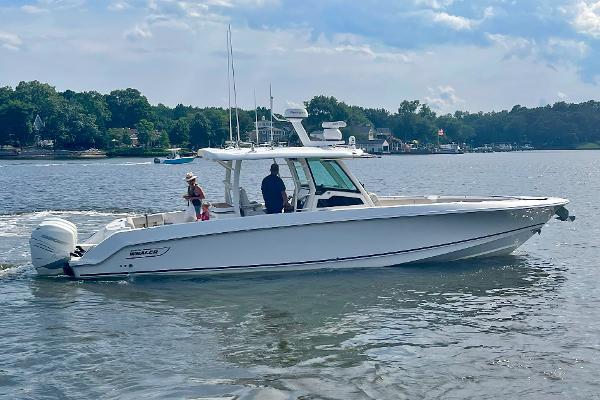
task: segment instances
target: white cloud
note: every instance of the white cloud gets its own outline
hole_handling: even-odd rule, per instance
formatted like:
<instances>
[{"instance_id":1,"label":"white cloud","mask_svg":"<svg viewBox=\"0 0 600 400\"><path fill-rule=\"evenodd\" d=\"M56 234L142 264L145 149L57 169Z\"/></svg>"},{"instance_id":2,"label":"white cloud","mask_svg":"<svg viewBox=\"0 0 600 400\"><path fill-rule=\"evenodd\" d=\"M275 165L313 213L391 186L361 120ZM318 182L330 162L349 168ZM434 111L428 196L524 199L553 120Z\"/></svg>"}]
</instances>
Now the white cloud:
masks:
<instances>
[{"instance_id":1,"label":"white cloud","mask_svg":"<svg viewBox=\"0 0 600 400\"><path fill-rule=\"evenodd\" d=\"M418 6L423 6L428 7L434 9L442 9L450 5L455 1L453 0L415 0L415 4Z\"/></svg>"},{"instance_id":2,"label":"white cloud","mask_svg":"<svg viewBox=\"0 0 600 400\"><path fill-rule=\"evenodd\" d=\"M207 4L191 2L182 1L178 3L179 7L183 10L188 17L197 18L207 14L209 7Z\"/></svg>"},{"instance_id":3,"label":"white cloud","mask_svg":"<svg viewBox=\"0 0 600 400\"><path fill-rule=\"evenodd\" d=\"M451 15L447 13L443 12L433 13L433 21L443 25L445 25L455 30L470 30L476 22L472 20L461 16Z\"/></svg>"},{"instance_id":4,"label":"white cloud","mask_svg":"<svg viewBox=\"0 0 600 400\"><path fill-rule=\"evenodd\" d=\"M564 93L560 91L557 92L557 97L562 100L566 99L568 96Z\"/></svg>"},{"instance_id":5,"label":"white cloud","mask_svg":"<svg viewBox=\"0 0 600 400\"><path fill-rule=\"evenodd\" d=\"M493 43L506 50L507 55L510 56L519 55L524 56L529 55L533 52L533 48L535 45L535 41L531 41L527 39L508 35L498 34L494 34L486 33L486 38Z\"/></svg>"},{"instance_id":6,"label":"white cloud","mask_svg":"<svg viewBox=\"0 0 600 400\"><path fill-rule=\"evenodd\" d=\"M328 46L324 45L320 46L308 46L292 50L301 53L309 53L333 55L344 53L374 60L378 59L383 60L403 62L407 63L412 61L412 56L408 54L397 52L381 52L375 51L368 45L332 44ZM280 51L285 51L285 48L276 48Z\"/></svg>"},{"instance_id":7,"label":"white cloud","mask_svg":"<svg viewBox=\"0 0 600 400\"><path fill-rule=\"evenodd\" d=\"M125 38L129 40L148 39L152 37L152 33L147 26L136 25L133 29L126 32L125 33Z\"/></svg>"},{"instance_id":8,"label":"white cloud","mask_svg":"<svg viewBox=\"0 0 600 400\"><path fill-rule=\"evenodd\" d=\"M336 34L331 37L324 35L320 36L313 42L309 31L298 30L294 33L303 45L285 45L282 43L277 43L270 46L269 49L278 53L308 53L324 55L345 55L363 58L369 60L387 61L396 62L409 63L413 61L414 57L412 53L398 51L389 48L375 49L370 44L366 43L364 38L353 34Z\"/></svg>"},{"instance_id":9,"label":"white cloud","mask_svg":"<svg viewBox=\"0 0 600 400\"><path fill-rule=\"evenodd\" d=\"M520 37L498 34L491 34L487 33L486 38L491 42L502 48L505 52L505 58L516 57L531 57L538 60L543 60L551 64L560 64L571 63L584 58L588 55L590 51L589 47L585 42L581 41L551 37L539 42L532 39L527 39Z\"/></svg>"},{"instance_id":10,"label":"white cloud","mask_svg":"<svg viewBox=\"0 0 600 400\"><path fill-rule=\"evenodd\" d=\"M487 6L484 10L483 18L486 19L493 18L496 14L494 7L490 6L488 8Z\"/></svg>"},{"instance_id":11,"label":"white cloud","mask_svg":"<svg viewBox=\"0 0 600 400\"><path fill-rule=\"evenodd\" d=\"M38 14L48 12L48 10L44 8L39 7L34 5L23 5L21 8L22 11L31 14Z\"/></svg>"},{"instance_id":12,"label":"white cloud","mask_svg":"<svg viewBox=\"0 0 600 400\"><path fill-rule=\"evenodd\" d=\"M16 35L11 33L0 31L0 45L4 48L10 50L16 51L20 49L20 47L22 44L22 40Z\"/></svg>"},{"instance_id":13,"label":"white cloud","mask_svg":"<svg viewBox=\"0 0 600 400\"><path fill-rule=\"evenodd\" d=\"M108 7L108 10L113 11L122 11L132 7L131 6L129 3L128 3L124 1L115 1L110 3Z\"/></svg>"},{"instance_id":14,"label":"white cloud","mask_svg":"<svg viewBox=\"0 0 600 400\"><path fill-rule=\"evenodd\" d=\"M38 5L46 9L67 10L80 8L86 4L86 0L38 0Z\"/></svg>"},{"instance_id":15,"label":"white cloud","mask_svg":"<svg viewBox=\"0 0 600 400\"><path fill-rule=\"evenodd\" d=\"M254 9L266 7L275 6L279 4L279 0L176 0L148 0L148 8L154 12L181 17L198 18L214 21L224 21L228 19L223 13L223 9L232 9L247 8Z\"/></svg>"},{"instance_id":16,"label":"white cloud","mask_svg":"<svg viewBox=\"0 0 600 400\"><path fill-rule=\"evenodd\" d=\"M455 90L452 86L446 85L448 86L439 86L436 88L427 88L433 97L429 96L425 96L425 102L430 105L431 108L437 110L443 110L456 109L465 101L457 96Z\"/></svg>"},{"instance_id":17,"label":"white cloud","mask_svg":"<svg viewBox=\"0 0 600 400\"><path fill-rule=\"evenodd\" d=\"M572 24L578 32L596 38L600 37L600 1L579 1L575 7L575 15Z\"/></svg>"},{"instance_id":18,"label":"white cloud","mask_svg":"<svg viewBox=\"0 0 600 400\"><path fill-rule=\"evenodd\" d=\"M573 40L550 37L547 41L545 48L545 52L547 55L551 55L570 60L582 59L588 55L590 51L589 46L585 42Z\"/></svg>"}]
</instances>

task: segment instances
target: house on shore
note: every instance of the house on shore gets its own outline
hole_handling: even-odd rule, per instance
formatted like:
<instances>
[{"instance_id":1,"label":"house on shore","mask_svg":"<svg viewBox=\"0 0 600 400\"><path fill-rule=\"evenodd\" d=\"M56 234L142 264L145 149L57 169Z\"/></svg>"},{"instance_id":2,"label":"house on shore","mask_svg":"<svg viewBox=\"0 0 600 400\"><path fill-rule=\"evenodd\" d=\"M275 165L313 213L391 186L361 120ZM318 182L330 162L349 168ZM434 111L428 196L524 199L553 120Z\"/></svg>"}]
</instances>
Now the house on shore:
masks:
<instances>
[{"instance_id":1,"label":"house on shore","mask_svg":"<svg viewBox=\"0 0 600 400\"><path fill-rule=\"evenodd\" d=\"M377 138L373 139L360 139L356 141L356 147L362 149L362 150L372 154L390 154L390 147L389 143L386 139L382 138Z\"/></svg>"},{"instance_id":2,"label":"house on shore","mask_svg":"<svg viewBox=\"0 0 600 400\"><path fill-rule=\"evenodd\" d=\"M395 136L394 135L390 128L376 128L375 135L372 139L385 139L388 143L390 153L399 153L403 151L404 144L403 141Z\"/></svg>"},{"instance_id":3,"label":"house on shore","mask_svg":"<svg viewBox=\"0 0 600 400\"><path fill-rule=\"evenodd\" d=\"M127 134L128 132L131 142L131 146L136 147L137 147L140 145L138 135L137 129L135 129L129 128Z\"/></svg>"},{"instance_id":4,"label":"house on shore","mask_svg":"<svg viewBox=\"0 0 600 400\"><path fill-rule=\"evenodd\" d=\"M270 120L268 120L263 116L261 119L254 123L255 125L255 129L246 133L249 140L253 142L258 144L265 143L271 143L272 140L274 143L283 142L287 142L289 139L289 132L290 131L275 127ZM273 136L271 141L271 131ZM257 136L257 130L258 132L258 139Z\"/></svg>"},{"instance_id":5,"label":"house on shore","mask_svg":"<svg viewBox=\"0 0 600 400\"><path fill-rule=\"evenodd\" d=\"M403 152L404 144L399 138L395 137L391 129L389 128L376 128L367 125L358 128L359 134L361 135L357 141L357 147L374 154L387 154Z\"/></svg>"}]
</instances>

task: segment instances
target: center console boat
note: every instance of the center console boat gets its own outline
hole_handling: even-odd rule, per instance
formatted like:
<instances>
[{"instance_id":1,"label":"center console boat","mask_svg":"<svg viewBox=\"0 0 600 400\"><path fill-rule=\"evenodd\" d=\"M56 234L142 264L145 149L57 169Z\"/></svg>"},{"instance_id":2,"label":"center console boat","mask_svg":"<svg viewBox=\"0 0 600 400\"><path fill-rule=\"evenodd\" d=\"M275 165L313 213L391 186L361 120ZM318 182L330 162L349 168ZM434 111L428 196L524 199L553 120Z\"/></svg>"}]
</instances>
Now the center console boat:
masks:
<instances>
[{"instance_id":1,"label":"center console boat","mask_svg":"<svg viewBox=\"0 0 600 400\"><path fill-rule=\"evenodd\" d=\"M448 196L379 196L367 191L346 165L345 160L369 157L361 150L354 147L352 137L346 145L339 129L346 124L342 122L324 123L323 139L311 140L301 123L308 115L305 109L292 109L285 112L285 119L292 124L302 143L302 147L203 148L202 157L222 165L224 174L224 198L211 206L212 219L201 222L188 222L183 211L134 216L114 220L84 241L79 242L76 225L58 218L45 219L33 232L30 239L32 262L40 275L64 274L80 278L117 277L144 274L195 274L260 271L283 271L324 268L379 267L410 263L448 261L509 254L535 234L556 214L560 220L572 220L565 207L569 200L553 197L494 196L482 197ZM282 214L266 214L262 203L249 200L244 188L240 186L240 175L244 165L257 160L273 160L293 182L291 201L294 209ZM199 258L196 249L204 249Z\"/></svg>"}]
</instances>

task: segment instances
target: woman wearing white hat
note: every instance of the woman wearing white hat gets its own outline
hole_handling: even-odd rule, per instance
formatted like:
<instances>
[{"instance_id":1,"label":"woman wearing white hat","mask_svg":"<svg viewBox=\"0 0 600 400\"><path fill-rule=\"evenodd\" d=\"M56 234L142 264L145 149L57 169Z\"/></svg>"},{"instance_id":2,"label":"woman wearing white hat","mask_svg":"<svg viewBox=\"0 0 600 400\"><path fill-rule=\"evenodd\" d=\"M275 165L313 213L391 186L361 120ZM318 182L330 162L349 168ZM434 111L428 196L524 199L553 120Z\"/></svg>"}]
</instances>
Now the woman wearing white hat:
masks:
<instances>
[{"instance_id":1,"label":"woman wearing white hat","mask_svg":"<svg viewBox=\"0 0 600 400\"><path fill-rule=\"evenodd\" d=\"M186 200L191 201L194 207L196 215L196 219L199 220L201 219L202 210L201 209L202 201L205 197L203 190L196 182L197 177L191 172L187 172L185 179L188 184L187 194L183 196Z\"/></svg>"}]
</instances>

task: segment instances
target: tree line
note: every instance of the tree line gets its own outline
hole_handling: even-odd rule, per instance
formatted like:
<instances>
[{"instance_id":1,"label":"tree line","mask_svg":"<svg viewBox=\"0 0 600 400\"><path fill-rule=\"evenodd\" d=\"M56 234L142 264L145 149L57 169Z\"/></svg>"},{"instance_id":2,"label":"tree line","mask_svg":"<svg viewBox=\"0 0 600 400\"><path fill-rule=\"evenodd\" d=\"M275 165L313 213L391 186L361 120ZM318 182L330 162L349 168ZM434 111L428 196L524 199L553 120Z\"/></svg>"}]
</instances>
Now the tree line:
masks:
<instances>
[{"instance_id":1,"label":"tree line","mask_svg":"<svg viewBox=\"0 0 600 400\"><path fill-rule=\"evenodd\" d=\"M21 82L14 88L0 86L0 145L30 146L38 139L54 140L54 148L78 150L90 148L107 149L131 145L131 129L136 129L138 143L144 147L160 147L177 146L195 149L208 146L221 146L229 137L229 110L220 107L167 106L163 104L153 105L136 89L115 90L106 95L94 91L76 92L69 90L60 92L46 82ZM528 108L516 104L511 110L471 113L461 110L451 114L438 115L428 105L417 100L403 100L395 112L380 108L366 108L349 105L333 97L317 96L304 103L310 115L305 122L309 131L318 130L324 121L345 120L349 125L344 131L345 136L362 132L361 127L389 128L396 137L406 142L416 140L423 144L436 142L438 129L444 129L443 142L467 143L475 147L490 143L530 144L538 148L573 148L585 143L600 143L600 102L592 101L576 104L560 102L542 107ZM239 110L240 131L244 140L248 140L247 133L254 129L255 110ZM259 118L269 116L269 111L262 106L258 111ZM41 122L36 123L39 114Z\"/></svg>"}]
</instances>

